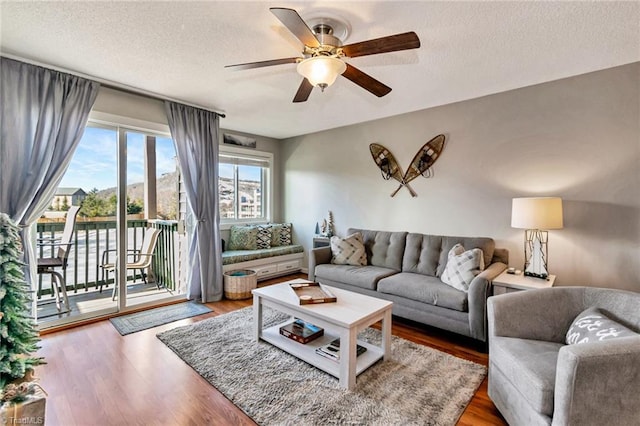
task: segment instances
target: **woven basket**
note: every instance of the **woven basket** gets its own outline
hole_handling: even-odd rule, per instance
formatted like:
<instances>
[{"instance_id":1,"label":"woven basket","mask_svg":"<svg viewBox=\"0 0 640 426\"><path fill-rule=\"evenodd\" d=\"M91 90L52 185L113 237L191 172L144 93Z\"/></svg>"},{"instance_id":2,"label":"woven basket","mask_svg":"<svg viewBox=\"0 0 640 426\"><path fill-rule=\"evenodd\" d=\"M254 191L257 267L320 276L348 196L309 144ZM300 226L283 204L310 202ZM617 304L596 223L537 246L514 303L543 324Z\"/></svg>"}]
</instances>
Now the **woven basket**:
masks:
<instances>
[{"instance_id":1,"label":"woven basket","mask_svg":"<svg viewBox=\"0 0 640 426\"><path fill-rule=\"evenodd\" d=\"M252 297L251 291L257 287L257 275L255 271L251 270L236 270L224 272L224 293L226 298L233 300L246 299Z\"/></svg>"}]
</instances>

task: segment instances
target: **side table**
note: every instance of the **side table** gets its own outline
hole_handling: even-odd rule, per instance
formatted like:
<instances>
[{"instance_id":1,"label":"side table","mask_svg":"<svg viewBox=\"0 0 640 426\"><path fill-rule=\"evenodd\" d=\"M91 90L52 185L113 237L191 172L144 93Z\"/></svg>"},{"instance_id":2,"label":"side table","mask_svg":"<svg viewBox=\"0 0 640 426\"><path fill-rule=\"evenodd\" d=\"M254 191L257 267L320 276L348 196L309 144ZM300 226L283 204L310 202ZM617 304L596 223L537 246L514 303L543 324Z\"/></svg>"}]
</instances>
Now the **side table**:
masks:
<instances>
[{"instance_id":1,"label":"side table","mask_svg":"<svg viewBox=\"0 0 640 426\"><path fill-rule=\"evenodd\" d=\"M525 276L522 272L518 274L509 274L505 271L492 280L493 291L493 295L498 295L513 292L534 289L549 288L553 286L556 278L556 275L549 275L547 279Z\"/></svg>"},{"instance_id":2,"label":"side table","mask_svg":"<svg viewBox=\"0 0 640 426\"><path fill-rule=\"evenodd\" d=\"M313 248L323 247L327 246L330 246L330 238L328 237L313 237Z\"/></svg>"}]
</instances>

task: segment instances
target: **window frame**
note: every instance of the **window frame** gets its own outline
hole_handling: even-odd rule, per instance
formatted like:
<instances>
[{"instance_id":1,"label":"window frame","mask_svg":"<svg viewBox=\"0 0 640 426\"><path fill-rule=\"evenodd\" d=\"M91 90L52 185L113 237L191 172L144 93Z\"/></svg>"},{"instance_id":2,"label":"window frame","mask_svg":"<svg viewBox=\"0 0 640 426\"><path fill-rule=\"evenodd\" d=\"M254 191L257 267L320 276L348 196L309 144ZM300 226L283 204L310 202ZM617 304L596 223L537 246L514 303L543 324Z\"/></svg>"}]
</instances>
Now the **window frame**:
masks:
<instances>
[{"instance_id":1,"label":"window frame","mask_svg":"<svg viewBox=\"0 0 640 426\"><path fill-rule=\"evenodd\" d=\"M242 158L267 163L267 167L263 167L262 173L263 187L263 191L261 200L264 204L263 211L264 216L260 218L220 218L220 226L221 230L226 230L230 229L232 225L243 225L269 223L273 217L273 204L274 190L273 186L274 166L274 154L270 152L251 150L219 145L218 166L221 164L221 157L225 156L228 157ZM237 172L234 177L235 196L234 205L236 213L239 211L239 201L237 187ZM220 195L218 191L218 209Z\"/></svg>"}]
</instances>

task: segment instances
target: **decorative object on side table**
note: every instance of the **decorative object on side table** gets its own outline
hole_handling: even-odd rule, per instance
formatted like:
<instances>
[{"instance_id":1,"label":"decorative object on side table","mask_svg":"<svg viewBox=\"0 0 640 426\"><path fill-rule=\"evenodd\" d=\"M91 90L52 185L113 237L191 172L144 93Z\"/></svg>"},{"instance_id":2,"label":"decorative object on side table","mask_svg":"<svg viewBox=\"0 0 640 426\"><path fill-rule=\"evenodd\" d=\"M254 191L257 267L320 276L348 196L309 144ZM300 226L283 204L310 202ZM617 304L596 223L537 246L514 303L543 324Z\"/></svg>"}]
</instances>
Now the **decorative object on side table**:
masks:
<instances>
[{"instance_id":1,"label":"decorative object on side table","mask_svg":"<svg viewBox=\"0 0 640 426\"><path fill-rule=\"evenodd\" d=\"M525 256L524 275L544 279L548 277L548 230L563 229L563 222L562 199L557 197L531 197L529 198L513 198L512 203L512 221L510 225L514 228L525 229Z\"/></svg>"},{"instance_id":2,"label":"decorative object on side table","mask_svg":"<svg viewBox=\"0 0 640 426\"><path fill-rule=\"evenodd\" d=\"M533 277L526 276L520 271L517 273L510 273L508 270L503 272L492 280L493 295L497 295L514 292L533 289L549 288L554 285L556 277L555 275L550 275L544 280Z\"/></svg>"},{"instance_id":3,"label":"decorative object on side table","mask_svg":"<svg viewBox=\"0 0 640 426\"><path fill-rule=\"evenodd\" d=\"M0 290L0 329L7 334L2 336L2 349L0 353L0 424L44 423L45 409L45 399L38 384L34 382L33 367L44 363L43 358L30 356L37 351L38 334L33 320L28 309L31 305L31 289L24 277L21 240L18 227L5 213L0 213Z\"/></svg>"},{"instance_id":4,"label":"decorative object on side table","mask_svg":"<svg viewBox=\"0 0 640 426\"><path fill-rule=\"evenodd\" d=\"M322 224L320 230L322 232L318 233L319 228L317 223L316 225L316 236L326 237L327 238L331 238L335 233L333 213L330 211L328 211L328 219L323 219Z\"/></svg>"}]
</instances>

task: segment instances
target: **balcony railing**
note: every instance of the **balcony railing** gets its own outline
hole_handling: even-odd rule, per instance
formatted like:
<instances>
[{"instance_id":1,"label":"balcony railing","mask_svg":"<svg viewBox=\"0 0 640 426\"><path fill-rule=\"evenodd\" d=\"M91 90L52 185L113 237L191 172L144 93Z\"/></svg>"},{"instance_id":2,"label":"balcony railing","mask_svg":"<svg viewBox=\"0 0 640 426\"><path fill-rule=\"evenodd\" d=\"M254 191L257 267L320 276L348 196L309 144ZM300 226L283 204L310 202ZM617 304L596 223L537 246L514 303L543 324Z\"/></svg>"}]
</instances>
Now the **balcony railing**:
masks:
<instances>
[{"instance_id":1,"label":"balcony railing","mask_svg":"<svg viewBox=\"0 0 640 426\"><path fill-rule=\"evenodd\" d=\"M63 273L68 291L77 292L81 290L87 291L92 288L97 288L101 283L103 278L101 266L103 251L116 249L116 220L100 220L84 221L79 218L76 224L69 256L69 262L65 271L58 271ZM128 249L139 249L143 241L145 229L149 227L158 228L162 231L159 236L150 273L150 279L169 290L173 291L178 288L178 273L180 240L177 232L178 226L176 221L144 220L127 220ZM65 224L61 222L46 222L37 224L38 238L60 236ZM49 276L40 275L38 297L51 293ZM55 255L57 247L43 246L38 249L38 257L51 257ZM127 277L128 282L136 279L140 276L131 274ZM111 274L106 284L113 283L113 274Z\"/></svg>"}]
</instances>

